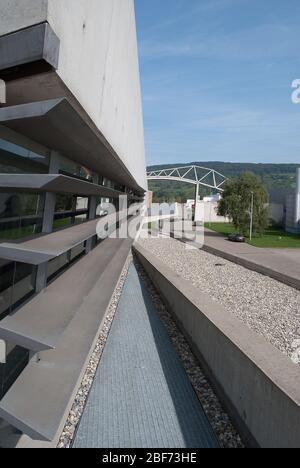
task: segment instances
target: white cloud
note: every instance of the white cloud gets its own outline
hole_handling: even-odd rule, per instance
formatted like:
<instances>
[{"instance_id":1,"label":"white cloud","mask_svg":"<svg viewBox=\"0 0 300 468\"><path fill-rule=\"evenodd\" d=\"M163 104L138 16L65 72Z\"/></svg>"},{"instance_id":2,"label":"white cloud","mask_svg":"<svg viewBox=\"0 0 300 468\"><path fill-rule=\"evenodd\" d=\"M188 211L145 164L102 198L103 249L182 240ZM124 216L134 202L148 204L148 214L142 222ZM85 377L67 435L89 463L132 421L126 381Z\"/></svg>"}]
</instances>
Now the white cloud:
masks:
<instances>
[{"instance_id":1,"label":"white cloud","mask_svg":"<svg viewBox=\"0 0 300 468\"><path fill-rule=\"evenodd\" d=\"M293 57L298 57L299 52L298 48L299 26L280 24L276 24L267 24L226 34L222 34L217 31L213 34L206 35L199 31L191 36L187 36L173 41L158 41L155 37L142 41L140 45L140 54L142 58L151 60L155 59L174 58L186 58L190 57L209 58L219 60L252 60L271 59Z\"/></svg>"}]
</instances>

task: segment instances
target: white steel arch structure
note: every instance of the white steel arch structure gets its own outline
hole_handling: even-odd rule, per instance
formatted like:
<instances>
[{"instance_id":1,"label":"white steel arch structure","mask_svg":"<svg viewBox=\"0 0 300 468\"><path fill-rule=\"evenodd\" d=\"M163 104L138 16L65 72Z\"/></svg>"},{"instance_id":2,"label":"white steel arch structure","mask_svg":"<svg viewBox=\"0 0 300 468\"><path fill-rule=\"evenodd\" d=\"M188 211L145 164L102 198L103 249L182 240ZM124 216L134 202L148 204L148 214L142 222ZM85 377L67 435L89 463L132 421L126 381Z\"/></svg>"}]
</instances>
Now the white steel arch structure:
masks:
<instances>
[{"instance_id":1,"label":"white steel arch structure","mask_svg":"<svg viewBox=\"0 0 300 468\"><path fill-rule=\"evenodd\" d=\"M195 222L203 222L203 216L199 194L200 194L200 185L223 193L223 187L227 179L226 177L213 169L206 168L195 165L181 167L161 169L154 171L147 172L147 181L156 180L161 180L174 181L196 185L195 215Z\"/></svg>"},{"instance_id":2,"label":"white steel arch structure","mask_svg":"<svg viewBox=\"0 0 300 468\"><path fill-rule=\"evenodd\" d=\"M188 166L172 168L160 169L155 171L151 171L147 173L147 177L148 181L155 180L163 180L174 181L192 184L197 186L197 191L199 194L199 186L203 186L218 191L223 192L223 186L226 181L226 177L213 169L206 168L199 166L194 165L192 166Z\"/></svg>"}]
</instances>

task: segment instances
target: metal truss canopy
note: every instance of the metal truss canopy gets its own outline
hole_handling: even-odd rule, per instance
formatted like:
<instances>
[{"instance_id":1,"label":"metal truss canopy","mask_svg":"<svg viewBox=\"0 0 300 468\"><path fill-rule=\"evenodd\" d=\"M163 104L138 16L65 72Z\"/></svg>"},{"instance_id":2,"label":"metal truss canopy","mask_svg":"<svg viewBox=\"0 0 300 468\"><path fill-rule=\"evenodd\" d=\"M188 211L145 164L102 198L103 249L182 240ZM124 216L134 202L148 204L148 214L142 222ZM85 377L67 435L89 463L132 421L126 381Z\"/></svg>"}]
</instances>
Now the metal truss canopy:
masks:
<instances>
[{"instance_id":1,"label":"metal truss canopy","mask_svg":"<svg viewBox=\"0 0 300 468\"><path fill-rule=\"evenodd\" d=\"M200 186L199 185L203 186L222 192L223 190L223 186L226 181L227 180L225 176L212 169L202 167L193 165L194 166L190 166L162 169L155 171L151 171L147 173L147 180L165 180L181 182L187 183Z\"/></svg>"}]
</instances>

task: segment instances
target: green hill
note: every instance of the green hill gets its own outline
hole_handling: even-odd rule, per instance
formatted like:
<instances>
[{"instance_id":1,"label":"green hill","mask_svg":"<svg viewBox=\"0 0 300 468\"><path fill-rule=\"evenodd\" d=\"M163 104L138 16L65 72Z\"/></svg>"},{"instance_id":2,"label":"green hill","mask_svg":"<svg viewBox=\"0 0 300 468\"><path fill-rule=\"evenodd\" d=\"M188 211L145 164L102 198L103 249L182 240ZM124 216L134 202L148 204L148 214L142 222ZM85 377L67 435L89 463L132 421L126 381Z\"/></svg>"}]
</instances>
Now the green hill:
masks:
<instances>
[{"instance_id":1,"label":"green hill","mask_svg":"<svg viewBox=\"0 0 300 468\"><path fill-rule=\"evenodd\" d=\"M237 176L246 171L251 171L261 176L269 190L287 188L292 188L295 186L296 174L296 169L300 166L296 164L264 164L242 163L208 162L192 162L192 163L152 166L148 167L148 171L166 168L181 167L195 165L214 169L228 178ZM189 184L167 181L149 181L149 189L154 192L155 201L172 201L176 200L184 203L186 199L195 198L195 188ZM203 187L201 195L208 195L212 191Z\"/></svg>"}]
</instances>

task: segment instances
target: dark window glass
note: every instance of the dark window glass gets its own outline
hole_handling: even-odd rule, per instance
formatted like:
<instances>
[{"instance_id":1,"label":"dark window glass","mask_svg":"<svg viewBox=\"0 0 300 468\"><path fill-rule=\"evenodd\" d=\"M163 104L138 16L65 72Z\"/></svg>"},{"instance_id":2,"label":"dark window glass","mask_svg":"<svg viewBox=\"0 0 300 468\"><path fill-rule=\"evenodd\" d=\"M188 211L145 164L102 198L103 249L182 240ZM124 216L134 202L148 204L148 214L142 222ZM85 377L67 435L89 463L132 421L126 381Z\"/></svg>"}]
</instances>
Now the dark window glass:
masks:
<instances>
[{"instance_id":1,"label":"dark window glass","mask_svg":"<svg viewBox=\"0 0 300 468\"><path fill-rule=\"evenodd\" d=\"M96 216L97 218L101 218L107 216L108 214L109 209L108 204L110 201L109 199L105 199L100 197L97 197L96 204Z\"/></svg>"},{"instance_id":2,"label":"dark window glass","mask_svg":"<svg viewBox=\"0 0 300 468\"><path fill-rule=\"evenodd\" d=\"M126 189L125 186L119 184L113 181L103 177L99 179L99 185L121 192L125 192Z\"/></svg>"},{"instance_id":3,"label":"dark window glass","mask_svg":"<svg viewBox=\"0 0 300 468\"><path fill-rule=\"evenodd\" d=\"M48 281L52 281L55 277L67 267L70 261L68 252L67 252L62 255L48 262L47 273Z\"/></svg>"},{"instance_id":4,"label":"dark window glass","mask_svg":"<svg viewBox=\"0 0 300 468\"><path fill-rule=\"evenodd\" d=\"M58 194L56 198L56 203L54 220L53 229L56 230L62 229L68 227L72 225L79 224L87 221L88 217L88 209L89 199L76 196L77 195Z\"/></svg>"},{"instance_id":5,"label":"dark window glass","mask_svg":"<svg viewBox=\"0 0 300 468\"><path fill-rule=\"evenodd\" d=\"M60 169L60 173L77 178L91 182L93 181L93 174L90 170L79 165L75 163L74 162L62 157L61 160Z\"/></svg>"},{"instance_id":6,"label":"dark window glass","mask_svg":"<svg viewBox=\"0 0 300 468\"><path fill-rule=\"evenodd\" d=\"M14 144L0 138L0 173L8 174L37 173L47 173L49 165L49 155L40 155L28 149L18 145Z\"/></svg>"},{"instance_id":7,"label":"dark window glass","mask_svg":"<svg viewBox=\"0 0 300 468\"><path fill-rule=\"evenodd\" d=\"M35 235L40 233L42 229L42 222L44 207L44 195L23 193L0 193L0 241L9 240L15 240Z\"/></svg>"},{"instance_id":8,"label":"dark window glass","mask_svg":"<svg viewBox=\"0 0 300 468\"><path fill-rule=\"evenodd\" d=\"M4 397L4 396L13 384L29 362L29 351L22 348L18 346L11 349L7 356L7 360L5 364L0 365L0 399Z\"/></svg>"},{"instance_id":9,"label":"dark window glass","mask_svg":"<svg viewBox=\"0 0 300 468\"><path fill-rule=\"evenodd\" d=\"M81 257L81 256L85 254L86 250L86 243L83 243L73 248L70 252L70 261L72 262L77 259Z\"/></svg>"},{"instance_id":10,"label":"dark window glass","mask_svg":"<svg viewBox=\"0 0 300 468\"><path fill-rule=\"evenodd\" d=\"M34 294L36 281L36 267L22 263L10 262L4 260L0 260L0 319L1 319L20 305L31 296Z\"/></svg>"},{"instance_id":11,"label":"dark window glass","mask_svg":"<svg viewBox=\"0 0 300 468\"><path fill-rule=\"evenodd\" d=\"M86 252L86 241L58 257L52 260L48 264L47 271L47 275L48 283L52 281L66 270L75 262L81 258Z\"/></svg>"}]
</instances>

